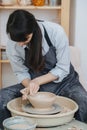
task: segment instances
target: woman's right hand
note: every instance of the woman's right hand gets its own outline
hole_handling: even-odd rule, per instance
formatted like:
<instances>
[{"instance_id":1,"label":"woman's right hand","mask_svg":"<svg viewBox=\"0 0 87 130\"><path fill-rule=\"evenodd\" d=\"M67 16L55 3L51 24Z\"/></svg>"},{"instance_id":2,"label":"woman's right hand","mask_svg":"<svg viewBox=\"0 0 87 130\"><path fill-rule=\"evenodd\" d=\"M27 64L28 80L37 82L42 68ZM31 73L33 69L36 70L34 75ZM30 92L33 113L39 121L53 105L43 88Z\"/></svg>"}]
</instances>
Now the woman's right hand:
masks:
<instances>
[{"instance_id":1,"label":"woman's right hand","mask_svg":"<svg viewBox=\"0 0 87 130\"><path fill-rule=\"evenodd\" d=\"M33 95L37 93L40 87L39 83L37 79L34 79L30 81L29 86L30 91L30 95Z\"/></svg>"},{"instance_id":2,"label":"woman's right hand","mask_svg":"<svg viewBox=\"0 0 87 130\"><path fill-rule=\"evenodd\" d=\"M26 100L27 99L27 95L30 95L28 94L32 95L36 94L38 91L40 86L38 81L36 80L38 79L34 79L30 81L28 87L25 88L20 91L23 95L22 98L24 100Z\"/></svg>"}]
</instances>

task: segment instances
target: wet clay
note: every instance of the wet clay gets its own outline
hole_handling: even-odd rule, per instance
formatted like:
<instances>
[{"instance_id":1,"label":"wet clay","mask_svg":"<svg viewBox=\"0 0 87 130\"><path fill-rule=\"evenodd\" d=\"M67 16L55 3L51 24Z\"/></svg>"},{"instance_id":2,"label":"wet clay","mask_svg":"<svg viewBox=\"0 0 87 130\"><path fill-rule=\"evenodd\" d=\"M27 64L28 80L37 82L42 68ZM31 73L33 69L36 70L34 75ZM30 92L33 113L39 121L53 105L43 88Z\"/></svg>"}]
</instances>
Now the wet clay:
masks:
<instances>
[{"instance_id":1,"label":"wet clay","mask_svg":"<svg viewBox=\"0 0 87 130\"><path fill-rule=\"evenodd\" d=\"M29 129L29 125L25 124L13 124L8 127L11 129L15 129L16 130L17 129L21 129L19 130L24 129Z\"/></svg>"}]
</instances>

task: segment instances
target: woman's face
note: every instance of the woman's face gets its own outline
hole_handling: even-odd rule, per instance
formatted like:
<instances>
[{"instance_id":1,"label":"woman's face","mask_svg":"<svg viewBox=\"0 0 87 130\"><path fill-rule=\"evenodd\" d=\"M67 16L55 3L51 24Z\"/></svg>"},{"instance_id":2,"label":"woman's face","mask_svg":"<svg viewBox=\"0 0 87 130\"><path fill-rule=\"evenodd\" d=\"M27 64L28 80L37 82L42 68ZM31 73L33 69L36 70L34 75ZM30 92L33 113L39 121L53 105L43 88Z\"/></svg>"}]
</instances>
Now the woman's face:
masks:
<instances>
[{"instance_id":1,"label":"woman's face","mask_svg":"<svg viewBox=\"0 0 87 130\"><path fill-rule=\"evenodd\" d=\"M18 42L19 46L27 45L31 40L33 35L33 33L32 33L28 35L27 34L27 38L26 36L27 40L23 42Z\"/></svg>"}]
</instances>

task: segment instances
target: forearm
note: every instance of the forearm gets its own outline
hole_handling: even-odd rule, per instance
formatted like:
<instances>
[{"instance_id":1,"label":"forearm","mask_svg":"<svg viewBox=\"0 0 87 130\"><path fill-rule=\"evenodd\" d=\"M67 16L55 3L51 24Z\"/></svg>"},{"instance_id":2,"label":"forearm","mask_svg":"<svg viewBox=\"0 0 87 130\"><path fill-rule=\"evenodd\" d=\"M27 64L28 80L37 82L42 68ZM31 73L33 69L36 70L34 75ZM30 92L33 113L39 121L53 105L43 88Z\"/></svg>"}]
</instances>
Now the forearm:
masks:
<instances>
[{"instance_id":1,"label":"forearm","mask_svg":"<svg viewBox=\"0 0 87 130\"><path fill-rule=\"evenodd\" d=\"M57 79L59 79L52 74L50 73L47 74L43 75L33 79L32 80L28 79L23 80L22 83L26 88L22 90L21 89L21 93L25 95L25 96L24 96L26 100L26 95L28 95L30 92L31 95L36 93L36 91L37 93L40 87L40 85L42 85L48 83Z\"/></svg>"},{"instance_id":2,"label":"forearm","mask_svg":"<svg viewBox=\"0 0 87 130\"><path fill-rule=\"evenodd\" d=\"M37 82L38 80L39 85L42 85L48 83L57 79L59 78L55 76L50 73L49 73L47 74L46 74L36 78Z\"/></svg>"},{"instance_id":3,"label":"forearm","mask_svg":"<svg viewBox=\"0 0 87 130\"><path fill-rule=\"evenodd\" d=\"M30 83L31 79L27 79L29 78L25 79L22 81L22 85L26 87L30 86L29 85L29 81Z\"/></svg>"}]
</instances>

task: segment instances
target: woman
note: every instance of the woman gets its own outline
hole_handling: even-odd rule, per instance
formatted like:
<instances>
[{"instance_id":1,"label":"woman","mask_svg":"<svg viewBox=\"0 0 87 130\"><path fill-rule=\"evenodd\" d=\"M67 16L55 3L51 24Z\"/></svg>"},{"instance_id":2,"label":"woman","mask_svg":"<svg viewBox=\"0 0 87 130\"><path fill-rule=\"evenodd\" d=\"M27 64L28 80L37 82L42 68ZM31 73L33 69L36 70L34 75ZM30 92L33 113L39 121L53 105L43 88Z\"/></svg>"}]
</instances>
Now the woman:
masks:
<instances>
[{"instance_id":1,"label":"woman","mask_svg":"<svg viewBox=\"0 0 87 130\"><path fill-rule=\"evenodd\" d=\"M79 106L79 110L75 113L75 118L81 121L86 122L87 120L87 112L86 108L87 104L87 93L82 86L79 81L78 75L75 71L71 63L70 62L70 58L68 40L64 31L62 27L59 25L55 23L44 21L40 21L36 20L34 16L30 13L24 10L16 10L9 16L7 24L7 33L9 37L9 40L7 44L7 54L11 64L13 70L18 79L19 83L19 84L5 88L0 91L0 112L1 114L3 111L4 115L2 117L0 113L0 122L1 121L2 122L6 118L11 116L9 111L7 110L6 106L8 102L9 101L17 97L20 97L23 93L23 99L26 99L26 95L30 93L30 94L34 94L38 91L47 91L63 96L70 98L77 102ZM2 129L3 128L2 123L0 125Z\"/></svg>"}]
</instances>

